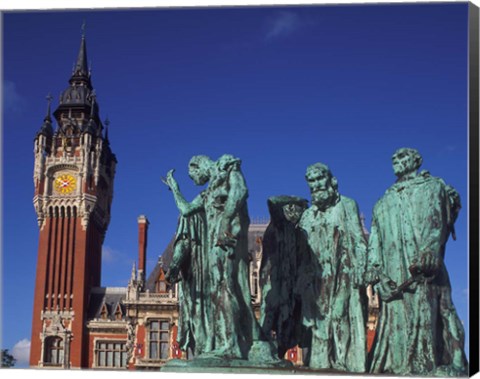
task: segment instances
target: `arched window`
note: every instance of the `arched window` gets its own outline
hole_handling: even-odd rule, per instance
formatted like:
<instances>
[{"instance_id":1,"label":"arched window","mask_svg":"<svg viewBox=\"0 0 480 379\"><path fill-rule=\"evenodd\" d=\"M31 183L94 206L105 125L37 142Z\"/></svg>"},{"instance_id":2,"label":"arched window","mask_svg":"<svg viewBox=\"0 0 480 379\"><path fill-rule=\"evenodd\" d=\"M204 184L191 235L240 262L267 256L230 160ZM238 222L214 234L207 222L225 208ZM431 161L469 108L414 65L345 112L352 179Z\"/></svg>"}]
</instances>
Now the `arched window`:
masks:
<instances>
[{"instance_id":1,"label":"arched window","mask_svg":"<svg viewBox=\"0 0 480 379\"><path fill-rule=\"evenodd\" d=\"M59 337L47 337L45 341L45 345L44 364L54 366L59 366L63 365L64 361L64 346L63 339Z\"/></svg>"}]
</instances>

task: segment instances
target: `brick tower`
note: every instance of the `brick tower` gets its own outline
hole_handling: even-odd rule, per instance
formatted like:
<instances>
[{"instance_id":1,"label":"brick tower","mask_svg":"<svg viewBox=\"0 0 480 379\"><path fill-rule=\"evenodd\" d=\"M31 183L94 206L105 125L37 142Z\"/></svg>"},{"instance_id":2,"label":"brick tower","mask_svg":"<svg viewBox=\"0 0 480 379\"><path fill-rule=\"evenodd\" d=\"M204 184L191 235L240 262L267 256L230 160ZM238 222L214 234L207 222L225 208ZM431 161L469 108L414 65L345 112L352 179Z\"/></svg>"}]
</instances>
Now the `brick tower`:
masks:
<instances>
[{"instance_id":1,"label":"brick tower","mask_svg":"<svg viewBox=\"0 0 480 379\"><path fill-rule=\"evenodd\" d=\"M92 288L100 286L102 245L109 222L116 162L115 156L110 149L108 138L108 121L105 121L105 130L99 115L99 108L92 85L87 60L85 35L83 34L77 60L67 89L61 93L58 107L53 114L58 127L54 130L50 111L52 97L48 98L47 115L34 140L35 165L34 172L35 195L33 201L39 225L39 242L33 313L30 363L31 367L51 367L76 368L87 367L88 361L87 331L85 325L89 296Z\"/></svg>"}]
</instances>

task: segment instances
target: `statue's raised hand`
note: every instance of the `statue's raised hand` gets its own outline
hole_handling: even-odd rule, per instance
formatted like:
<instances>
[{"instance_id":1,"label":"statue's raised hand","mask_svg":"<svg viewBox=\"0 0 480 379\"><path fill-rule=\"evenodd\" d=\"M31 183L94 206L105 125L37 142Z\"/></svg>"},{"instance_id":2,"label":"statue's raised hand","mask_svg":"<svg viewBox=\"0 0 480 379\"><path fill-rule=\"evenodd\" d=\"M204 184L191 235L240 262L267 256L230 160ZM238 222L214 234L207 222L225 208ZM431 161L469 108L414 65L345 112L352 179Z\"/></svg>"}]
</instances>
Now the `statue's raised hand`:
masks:
<instances>
[{"instance_id":1,"label":"statue's raised hand","mask_svg":"<svg viewBox=\"0 0 480 379\"><path fill-rule=\"evenodd\" d=\"M163 183L164 183L168 186L170 190L178 190L178 184L173 176L175 169L168 170L166 178L161 178Z\"/></svg>"}]
</instances>

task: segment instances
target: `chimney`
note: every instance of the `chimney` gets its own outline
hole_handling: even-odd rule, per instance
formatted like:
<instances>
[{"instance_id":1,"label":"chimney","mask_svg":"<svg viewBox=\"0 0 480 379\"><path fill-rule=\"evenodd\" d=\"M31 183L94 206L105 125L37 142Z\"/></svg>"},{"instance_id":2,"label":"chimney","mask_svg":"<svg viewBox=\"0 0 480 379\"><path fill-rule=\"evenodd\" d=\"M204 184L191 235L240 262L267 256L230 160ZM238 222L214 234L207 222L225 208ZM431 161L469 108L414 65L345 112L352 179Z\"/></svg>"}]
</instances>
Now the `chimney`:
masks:
<instances>
[{"instance_id":1,"label":"chimney","mask_svg":"<svg viewBox=\"0 0 480 379\"><path fill-rule=\"evenodd\" d=\"M146 265L147 236L149 222L145 215L140 215L138 218L138 232L139 230L138 245L139 249L138 252L139 256L138 257L138 279L141 283L145 281Z\"/></svg>"}]
</instances>

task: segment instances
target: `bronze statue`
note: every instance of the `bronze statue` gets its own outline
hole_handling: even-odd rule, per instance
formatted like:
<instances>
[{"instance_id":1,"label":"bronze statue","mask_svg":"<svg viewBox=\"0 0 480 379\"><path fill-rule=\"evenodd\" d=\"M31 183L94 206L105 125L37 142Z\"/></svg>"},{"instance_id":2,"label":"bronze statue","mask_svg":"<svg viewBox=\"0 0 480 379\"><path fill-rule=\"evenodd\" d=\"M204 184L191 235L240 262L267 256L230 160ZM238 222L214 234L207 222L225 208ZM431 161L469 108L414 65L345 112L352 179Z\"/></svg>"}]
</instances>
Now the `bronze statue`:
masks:
<instances>
[{"instance_id":1,"label":"bronze statue","mask_svg":"<svg viewBox=\"0 0 480 379\"><path fill-rule=\"evenodd\" d=\"M301 266L299 270L298 292L302 294L302 314L303 324L311 334L303 337L302 345L308 346L308 355L305 361L310 368L331 369L349 372L366 372L366 327L364 315L366 308L363 285L363 278L365 266L366 241L361 224L357 205L352 199L339 195L337 180L326 165L319 163L307 167L306 178L310 189L312 206L303 213L299 225L305 234L307 245L303 253Z\"/></svg>"},{"instance_id":2,"label":"bronze statue","mask_svg":"<svg viewBox=\"0 0 480 379\"><path fill-rule=\"evenodd\" d=\"M274 331L276 341L278 345L278 357L282 359L287 350L299 344L301 336L300 301L299 295L295 291L300 254L302 248L303 232L298 227L298 223L302 214L308 205L308 200L293 196L273 196L268 199L268 204L271 220L264 234L262 260L260 274L260 282L262 290L261 315L260 323L263 330L267 335Z\"/></svg>"},{"instance_id":3,"label":"bronze statue","mask_svg":"<svg viewBox=\"0 0 480 379\"><path fill-rule=\"evenodd\" d=\"M445 248L449 236L454 233L453 227L460 208L460 199L457 192L442 181L425 171L418 172L423 160L417 150L402 147L393 156L393 170L398 179L375 205L368 251L368 281L373 284L380 297L381 303L380 315L370 369L371 373L385 373L397 375L419 375L458 376L467 374L467 363L464 351L464 331L452 301L450 282L444 262Z\"/></svg>"}]
</instances>

